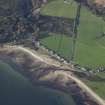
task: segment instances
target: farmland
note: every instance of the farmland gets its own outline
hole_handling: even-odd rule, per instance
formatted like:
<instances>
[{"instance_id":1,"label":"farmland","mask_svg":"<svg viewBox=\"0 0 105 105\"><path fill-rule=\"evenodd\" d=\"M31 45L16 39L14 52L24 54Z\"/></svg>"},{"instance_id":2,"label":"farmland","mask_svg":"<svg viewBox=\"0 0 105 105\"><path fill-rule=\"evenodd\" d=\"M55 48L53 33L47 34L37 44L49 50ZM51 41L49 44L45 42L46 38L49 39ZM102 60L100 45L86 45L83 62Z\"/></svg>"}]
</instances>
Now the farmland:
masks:
<instances>
[{"instance_id":1,"label":"farmland","mask_svg":"<svg viewBox=\"0 0 105 105\"><path fill-rule=\"evenodd\" d=\"M104 20L103 22L102 18L98 17L90 12L86 7L82 6L80 20L80 24L78 28L78 34L76 47L75 56L74 62L82 66L88 66L92 68L96 68L100 66L104 66L105 64L104 59L103 59L105 56L105 47L104 49L105 42L104 44L105 37L101 35L104 33L105 29L104 27L105 25ZM76 14L76 8L77 6L75 2L74 2L71 4L66 4L62 1L64 0L56 0L54 1L49 3L43 8L41 13L44 15L56 16L60 17L75 18ZM67 58L71 56L72 42L72 37L69 37L69 38L64 35L63 35L61 47L62 49L57 53L63 53L63 57L64 56ZM46 45L47 43L47 47L51 48L55 51L56 50L55 45L57 48L59 42L57 44L56 40L54 40L50 34L49 36L43 39L41 39L41 43L45 44ZM58 38L58 42L60 39L59 38L55 33L48 33L53 35L55 34L56 39ZM53 44L52 42L51 40L53 40ZM69 45L66 44L68 43ZM65 53L68 52L70 53Z\"/></svg>"}]
</instances>

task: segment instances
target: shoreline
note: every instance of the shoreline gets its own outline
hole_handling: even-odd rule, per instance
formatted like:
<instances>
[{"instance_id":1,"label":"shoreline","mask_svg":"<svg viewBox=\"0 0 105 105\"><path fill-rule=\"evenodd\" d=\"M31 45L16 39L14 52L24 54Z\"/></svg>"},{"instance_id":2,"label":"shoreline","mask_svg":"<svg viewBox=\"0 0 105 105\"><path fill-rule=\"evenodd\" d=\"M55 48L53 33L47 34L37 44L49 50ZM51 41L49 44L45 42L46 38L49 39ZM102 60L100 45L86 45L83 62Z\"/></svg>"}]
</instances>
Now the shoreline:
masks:
<instances>
[{"instance_id":1,"label":"shoreline","mask_svg":"<svg viewBox=\"0 0 105 105\"><path fill-rule=\"evenodd\" d=\"M104 101L99 99L101 98L100 97L96 99L94 98L98 97L93 95L94 91L92 94L89 93L93 91L84 85L84 83L82 84L80 80L78 80L78 78L72 76L74 76L70 70L70 72L59 70L59 67L61 66L55 66L58 65L54 63L53 66L49 61L47 64L45 58L40 58L43 56L39 57L36 51L36 55L31 49L31 51L23 47L19 46L6 46L2 48L1 47L0 52L1 54L8 55L10 57L15 58L15 63L16 63L22 67L24 68L24 70L19 72L24 72L21 74L23 74L29 78L33 84L37 84L36 83L44 85L49 87L52 88L59 89L57 90L64 91L66 93L70 92L74 93L73 92L76 94L72 94L76 97L76 95L81 95L78 97L81 97L81 101L83 101L83 105L87 105L87 104L92 105L104 105ZM83 86L81 89L81 83ZM77 105L82 105L81 103ZM10 49L11 47L11 51ZM86 104L84 104L85 102ZM100 104L97 104L98 103Z\"/></svg>"}]
</instances>

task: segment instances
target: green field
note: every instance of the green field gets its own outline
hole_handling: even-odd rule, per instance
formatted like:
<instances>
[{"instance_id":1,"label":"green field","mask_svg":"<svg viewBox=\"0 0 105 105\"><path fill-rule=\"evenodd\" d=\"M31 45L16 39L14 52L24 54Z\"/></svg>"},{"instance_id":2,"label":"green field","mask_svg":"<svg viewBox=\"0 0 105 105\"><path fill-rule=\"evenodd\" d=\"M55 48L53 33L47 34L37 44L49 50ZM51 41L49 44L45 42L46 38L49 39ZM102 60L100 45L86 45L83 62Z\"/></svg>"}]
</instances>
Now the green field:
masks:
<instances>
[{"instance_id":1,"label":"green field","mask_svg":"<svg viewBox=\"0 0 105 105\"><path fill-rule=\"evenodd\" d=\"M69 58L66 60L70 59L71 56L70 55L72 51L72 46L71 48L72 42L72 41L70 37L65 37L63 34L62 36L57 34L51 33L49 34L50 36L43 39L41 39L41 44L42 44L49 48L49 49L53 49L55 52L59 54L63 57Z\"/></svg>"},{"instance_id":2,"label":"green field","mask_svg":"<svg viewBox=\"0 0 105 105\"><path fill-rule=\"evenodd\" d=\"M43 87L39 86L41 87L37 86L33 87L31 83L27 79L17 72L8 64L0 60L0 105L75 105L74 101L71 96L66 94L62 92L47 88ZM17 66L17 70L19 69Z\"/></svg>"},{"instance_id":3,"label":"green field","mask_svg":"<svg viewBox=\"0 0 105 105\"><path fill-rule=\"evenodd\" d=\"M83 79L84 82L90 87L100 96L104 99L105 99L105 73L98 73L95 75L99 77L94 77L94 79L92 80ZM100 80L100 78L101 78L101 79Z\"/></svg>"},{"instance_id":4,"label":"green field","mask_svg":"<svg viewBox=\"0 0 105 105\"><path fill-rule=\"evenodd\" d=\"M101 34L105 32L105 24L103 20L99 17L95 15L93 15L91 11L90 11L85 7L82 6L81 12L80 23L78 30L78 35L76 47L74 63L79 64L82 66L88 66L92 68L96 68L100 66L104 66L105 64L104 57L105 59L105 46L104 48L105 42L105 37L100 37L103 35ZM46 6L42 8L42 12L41 13L45 15L56 16L62 17L75 18L76 13L76 9L77 5L74 1L71 6L71 4L64 4L63 0L54 0L46 5ZM57 52L59 53L67 58L71 56L72 52L72 38L71 38L64 36L63 36L62 40L62 44L61 48L63 48L59 51ZM42 43L53 50L56 51L57 47L58 45L59 47L60 37L54 33L48 33L53 35L54 36L53 38L51 35L48 37L41 39L41 43ZM54 40L54 37L55 37L56 37L56 40Z\"/></svg>"},{"instance_id":5,"label":"green field","mask_svg":"<svg viewBox=\"0 0 105 105\"><path fill-rule=\"evenodd\" d=\"M71 5L64 4L64 0L52 0L54 1L50 1L46 6L42 8L41 14L53 16L55 16L62 17L60 16L65 17L73 18L76 14L76 8L77 6L75 2Z\"/></svg>"}]
</instances>

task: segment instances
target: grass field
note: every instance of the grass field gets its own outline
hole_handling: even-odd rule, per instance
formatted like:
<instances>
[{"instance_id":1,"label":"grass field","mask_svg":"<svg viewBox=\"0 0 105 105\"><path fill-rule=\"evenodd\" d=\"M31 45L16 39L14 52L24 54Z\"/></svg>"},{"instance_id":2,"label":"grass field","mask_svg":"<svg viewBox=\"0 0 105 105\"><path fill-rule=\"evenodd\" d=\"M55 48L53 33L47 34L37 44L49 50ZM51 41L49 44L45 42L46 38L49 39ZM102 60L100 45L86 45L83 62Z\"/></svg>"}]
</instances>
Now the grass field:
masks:
<instances>
[{"instance_id":1,"label":"grass field","mask_svg":"<svg viewBox=\"0 0 105 105\"><path fill-rule=\"evenodd\" d=\"M81 11L80 24L79 28L78 29L78 35L76 47L75 57L74 62L81 65L82 66L88 66L92 68L96 68L100 66L104 66L105 64L104 57L105 59L105 46L104 48L105 42L105 37L101 37L103 32L105 32L105 24L103 20L99 17L96 17L98 16L92 14L86 7L82 7ZM76 13L76 7L77 7L75 2L71 4L73 5L68 4L64 4L63 0L56 0L54 1L49 3L43 8L41 13L46 15L55 16L59 16L65 17L74 18ZM73 38L69 38L65 36L63 36L61 49L58 53L62 54L67 58L71 56L72 42L71 43L72 39ZM51 36L47 37L43 39L41 39L41 43L45 44L48 47L53 49L51 50L56 50L57 47L59 42L57 41L60 39L55 33L53 33L53 37L55 34L56 40ZM68 42L68 46L67 44ZM58 40L57 39L58 37ZM67 53L68 52L70 53Z\"/></svg>"},{"instance_id":2,"label":"grass field","mask_svg":"<svg viewBox=\"0 0 105 105\"><path fill-rule=\"evenodd\" d=\"M41 40L41 44L42 44L49 48L50 49L52 49L57 53L63 57L65 57L68 61L71 57L70 54L72 53L72 49L71 44L72 46L72 41L70 37L65 37L65 35L61 35L63 36L56 34L52 33L48 34L51 36L45 38Z\"/></svg>"},{"instance_id":3,"label":"grass field","mask_svg":"<svg viewBox=\"0 0 105 105\"><path fill-rule=\"evenodd\" d=\"M49 5L44 6L42 9L41 14L53 16L55 16L62 17L60 16L65 17L73 18L76 14L76 8L77 6L75 2L71 3L73 4L71 5L64 4L64 0L54 0L52 1L51 1L47 4Z\"/></svg>"},{"instance_id":4,"label":"grass field","mask_svg":"<svg viewBox=\"0 0 105 105\"><path fill-rule=\"evenodd\" d=\"M41 87L37 86L33 87L31 83L27 79L17 72L9 65L0 60L0 105L75 105L74 101L71 96L66 94L62 92L47 88L43 87L39 86Z\"/></svg>"}]
</instances>

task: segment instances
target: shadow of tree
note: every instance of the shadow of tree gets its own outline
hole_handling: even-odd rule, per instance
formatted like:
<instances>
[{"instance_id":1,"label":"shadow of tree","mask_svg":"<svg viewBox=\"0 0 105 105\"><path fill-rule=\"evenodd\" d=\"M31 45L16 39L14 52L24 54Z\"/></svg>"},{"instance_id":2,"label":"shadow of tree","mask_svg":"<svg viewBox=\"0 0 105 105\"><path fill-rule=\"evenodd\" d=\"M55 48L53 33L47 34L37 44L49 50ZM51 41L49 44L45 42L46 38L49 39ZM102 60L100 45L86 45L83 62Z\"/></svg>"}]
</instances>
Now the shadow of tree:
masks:
<instances>
[{"instance_id":1,"label":"shadow of tree","mask_svg":"<svg viewBox=\"0 0 105 105\"><path fill-rule=\"evenodd\" d=\"M72 36L73 25L74 19L70 18L72 19L62 17L52 16L40 15L38 23L38 27L40 31L39 32L40 36L39 34L38 38L42 38L41 39L49 36L48 33L52 33L61 34L69 36Z\"/></svg>"},{"instance_id":2,"label":"shadow of tree","mask_svg":"<svg viewBox=\"0 0 105 105\"><path fill-rule=\"evenodd\" d=\"M40 32L37 38L39 39L43 39L50 36L48 32Z\"/></svg>"}]
</instances>

